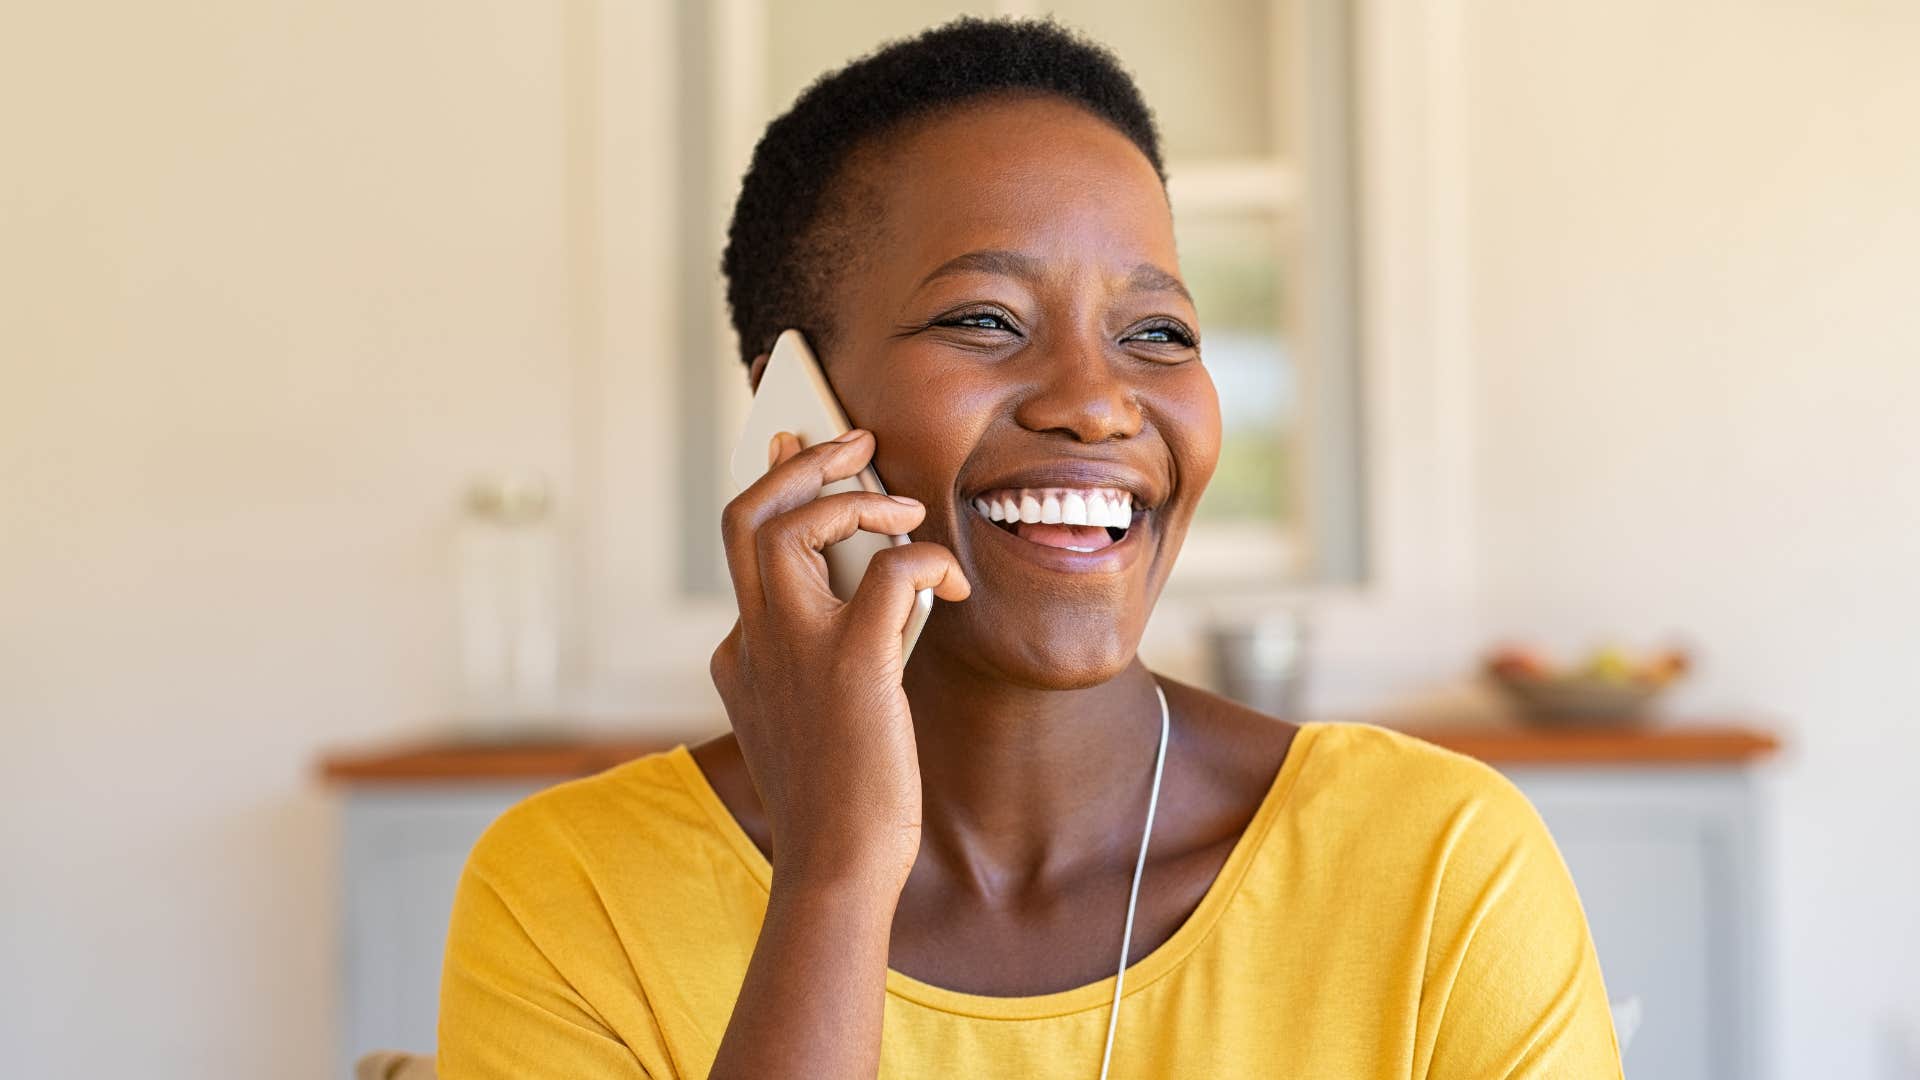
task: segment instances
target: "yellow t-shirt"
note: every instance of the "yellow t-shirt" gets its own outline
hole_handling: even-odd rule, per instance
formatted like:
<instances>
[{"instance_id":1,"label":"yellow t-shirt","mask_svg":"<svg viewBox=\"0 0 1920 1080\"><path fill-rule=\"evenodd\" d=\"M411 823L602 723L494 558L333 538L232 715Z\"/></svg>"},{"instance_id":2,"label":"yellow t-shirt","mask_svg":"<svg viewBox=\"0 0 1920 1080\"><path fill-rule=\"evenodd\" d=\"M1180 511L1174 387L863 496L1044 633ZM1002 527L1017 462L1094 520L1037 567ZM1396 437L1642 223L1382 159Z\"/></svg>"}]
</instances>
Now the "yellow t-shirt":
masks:
<instances>
[{"instance_id":1,"label":"yellow t-shirt","mask_svg":"<svg viewBox=\"0 0 1920 1080\"><path fill-rule=\"evenodd\" d=\"M1298 734L1272 787L1198 908L1171 938L1128 969L1111 1077L1214 1077L1385 1078L1620 1078L1619 1056L1599 969L1578 897L1552 840L1524 796L1489 767L1407 736L1363 725L1307 724ZM506 813L476 844L457 892L441 987L440 1078L706 1077L718 1049L765 913L771 870L683 746L538 794ZM1087 1078L1098 1073L1114 979L1040 996L1005 998L954 992L888 971L881 1058L882 1077Z\"/></svg>"}]
</instances>

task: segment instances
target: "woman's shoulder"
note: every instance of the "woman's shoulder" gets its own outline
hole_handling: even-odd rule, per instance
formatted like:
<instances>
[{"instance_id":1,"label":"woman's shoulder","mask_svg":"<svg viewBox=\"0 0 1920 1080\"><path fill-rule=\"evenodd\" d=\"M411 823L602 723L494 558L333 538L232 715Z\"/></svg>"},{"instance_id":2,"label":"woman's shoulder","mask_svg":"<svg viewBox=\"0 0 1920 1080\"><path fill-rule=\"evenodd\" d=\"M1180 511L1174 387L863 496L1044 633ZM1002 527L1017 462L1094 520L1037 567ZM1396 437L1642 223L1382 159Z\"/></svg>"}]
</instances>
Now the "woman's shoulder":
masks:
<instances>
[{"instance_id":1,"label":"woman's shoulder","mask_svg":"<svg viewBox=\"0 0 1920 1080\"><path fill-rule=\"evenodd\" d=\"M1375 846L1390 848L1396 838L1419 852L1433 852L1438 846L1455 859L1475 851L1508 852L1517 844L1553 846L1545 827L1529 800L1506 776L1481 761L1435 745L1409 733L1365 723L1325 722L1306 725L1302 733L1303 760L1290 801L1296 813L1314 822L1315 828L1331 834L1364 833Z\"/></svg>"},{"instance_id":2,"label":"woman's shoulder","mask_svg":"<svg viewBox=\"0 0 1920 1080\"><path fill-rule=\"evenodd\" d=\"M1355 940L1373 941L1361 962L1392 964L1420 979L1419 1042L1433 1049L1428 1075L1484 1075L1509 1069L1517 1046L1542 1065L1543 1075L1618 1076L1618 1059L1598 965L1575 884L1546 826L1519 787L1492 767L1404 732L1358 723L1310 724L1303 733L1309 752L1294 795L1296 816L1289 837L1308 850L1292 864L1331 870L1337 886L1317 886L1308 875L1272 878L1321 901L1330 925L1345 928ZM1370 901L1358 910L1351 905L1356 890ZM1384 942L1415 943L1396 952Z\"/></svg>"},{"instance_id":3,"label":"woman's shoulder","mask_svg":"<svg viewBox=\"0 0 1920 1080\"><path fill-rule=\"evenodd\" d=\"M1406 732L1361 722L1291 721L1271 716L1209 691L1160 676L1176 715L1186 718L1189 735L1186 751L1208 787L1257 791L1256 799L1270 795L1296 808L1329 808L1348 816L1378 812L1448 818L1465 806L1506 816L1532 813L1525 799L1506 777L1478 760L1435 745Z\"/></svg>"},{"instance_id":4,"label":"woman's shoulder","mask_svg":"<svg viewBox=\"0 0 1920 1080\"><path fill-rule=\"evenodd\" d=\"M1344 787L1385 785L1400 795L1431 798L1446 804L1461 799L1518 795L1517 789L1497 770L1474 758L1430 743L1413 733L1363 722L1317 722L1306 726L1313 755L1321 760L1320 780L1340 782Z\"/></svg>"},{"instance_id":5,"label":"woman's shoulder","mask_svg":"<svg viewBox=\"0 0 1920 1080\"><path fill-rule=\"evenodd\" d=\"M1315 721L1295 723L1262 713L1220 695L1161 676L1176 714L1186 714L1194 736L1188 748L1203 787L1218 793L1232 792L1232 801L1250 809L1252 803L1270 804L1273 816L1294 820L1300 840L1346 846L1362 835L1374 841L1404 836L1409 847L1425 855L1438 843L1452 843L1464 838L1498 845L1524 836L1547 837L1529 801L1504 775L1478 760L1435 745L1412 734L1367 723Z\"/></svg>"},{"instance_id":6,"label":"woman's shoulder","mask_svg":"<svg viewBox=\"0 0 1920 1080\"><path fill-rule=\"evenodd\" d=\"M469 858L469 869L494 881L539 879L550 875L562 865L596 864L615 858L623 862L667 858L712 833L710 817L684 773L692 765L684 745L640 757L593 775L564 782L528 796L505 811L482 833Z\"/></svg>"},{"instance_id":7,"label":"woman's shoulder","mask_svg":"<svg viewBox=\"0 0 1920 1080\"><path fill-rule=\"evenodd\" d=\"M660 1002L723 1018L748 961L766 891L717 828L685 772L693 766L683 746L538 792L508 809L480 836L460 877L451 909L441 984L441 1062L513 1059L514 1063L481 1070L490 1075L522 1074L536 1061L556 1075L609 1075L617 1058L632 1075L636 1054L646 1075L669 1075L673 1061L661 1041Z\"/></svg>"}]
</instances>

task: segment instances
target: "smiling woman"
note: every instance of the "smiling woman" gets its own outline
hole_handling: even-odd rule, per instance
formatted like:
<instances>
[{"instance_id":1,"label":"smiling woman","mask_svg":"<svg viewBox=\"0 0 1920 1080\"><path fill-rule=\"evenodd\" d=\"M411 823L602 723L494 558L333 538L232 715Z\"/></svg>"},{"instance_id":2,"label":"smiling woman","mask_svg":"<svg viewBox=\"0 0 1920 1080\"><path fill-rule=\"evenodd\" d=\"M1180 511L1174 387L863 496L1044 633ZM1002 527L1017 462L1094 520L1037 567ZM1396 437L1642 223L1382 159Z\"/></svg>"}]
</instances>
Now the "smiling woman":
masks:
<instances>
[{"instance_id":1,"label":"smiling woman","mask_svg":"<svg viewBox=\"0 0 1920 1080\"><path fill-rule=\"evenodd\" d=\"M777 437L770 471L727 506L722 524L740 617L711 662L734 732L537 795L499 820L473 852L459 891L442 984L442 1076L1091 1076L1106 1066L1119 1076L1618 1077L1619 1060L1580 904L1551 840L1522 796L1489 769L1405 737L1361 726L1294 725L1152 674L1136 650L1221 452L1220 405L1203 359L1201 317L1182 282L1153 120L1123 69L1104 51L1048 23L961 21L887 48L817 82L764 136L743 186L726 259L734 321L751 382L782 329L803 329L858 431L808 448ZM828 590L819 550L859 529L912 537L876 556L858 592L844 604ZM899 634L918 588L941 597L908 663ZM871 462L893 495L818 492Z\"/></svg>"}]
</instances>

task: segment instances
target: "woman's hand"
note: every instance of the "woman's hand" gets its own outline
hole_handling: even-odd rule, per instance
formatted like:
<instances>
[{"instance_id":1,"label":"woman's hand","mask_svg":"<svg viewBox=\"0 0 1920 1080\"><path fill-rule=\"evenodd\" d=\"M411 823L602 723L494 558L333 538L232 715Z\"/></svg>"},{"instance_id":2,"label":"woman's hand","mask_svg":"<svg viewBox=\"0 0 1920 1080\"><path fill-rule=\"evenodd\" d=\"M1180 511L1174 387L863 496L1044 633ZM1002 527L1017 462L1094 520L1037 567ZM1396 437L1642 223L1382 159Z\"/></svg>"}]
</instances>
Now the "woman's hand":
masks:
<instances>
[{"instance_id":1,"label":"woman's hand","mask_svg":"<svg viewBox=\"0 0 1920 1080\"><path fill-rule=\"evenodd\" d=\"M910 711L902 685L901 634L918 589L930 586L942 600L963 601L971 591L952 553L935 543L917 542L885 549L874 556L853 600L843 603L830 590L822 549L861 530L903 535L922 522L926 508L910 498L855 491L817 497L824 484L856 474L875 451L872 435L857 429L835 440L801 450L797 437L781 432L769 447L771 470L727 505L722 522L727 559L740 610L740 619L712 655L710 670L771 827L775 881L860 884L898 896L918 851L921 822L921 790Z\"/></svg>"},{"instance_id":2,"label":"woman's hand","mask_svg":"<svg viewBox=\"0 0 1920 1080\"><path fill-rule=\"evenodd\" d=\"M873 437L858 429L836 441L801 450L794 435L781 433L770 448L771 470L727 505L722 527L741 618L712 656L711 671L771 828L774 877L765 918L710 1076L722 1080L749 1077L873 1077L878 1066L891 920L920 842L921 790L911 717L902 685L901 636L917 589L931 586L945 600L964 600L970 589L950 551L926 542L887 548L874 557L852 601L841 603L830 590L822 549L860 529L902 535L922 521L926 510L914 500L857 491L818 497L822 485L854 475L873 456Z\"/></svg>"}]
</instances>

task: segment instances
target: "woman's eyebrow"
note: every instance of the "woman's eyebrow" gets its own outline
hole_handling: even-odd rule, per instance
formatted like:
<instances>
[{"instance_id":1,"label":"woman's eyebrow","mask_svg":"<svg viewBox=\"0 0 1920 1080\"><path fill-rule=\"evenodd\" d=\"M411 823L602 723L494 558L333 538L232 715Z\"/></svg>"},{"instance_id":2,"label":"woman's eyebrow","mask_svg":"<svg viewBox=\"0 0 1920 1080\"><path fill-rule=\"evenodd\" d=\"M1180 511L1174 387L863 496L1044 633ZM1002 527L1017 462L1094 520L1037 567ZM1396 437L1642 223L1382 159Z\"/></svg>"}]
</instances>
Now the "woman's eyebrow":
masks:
<instances>
[{"instance_id":1,"label":"woman's eyebrow","mask_svg":"<svg viewBox=\"0 0 1920 1080\"><path fill-rule=\"evenodd\" d=\"M1150 263L1141 263L1136 266L1130 274L1126 284L1129 291L1140 292L1173 292L1185 299L1191 305L1194 301L1184 284L1174 275Z\"/></svg>"},{"instance_id":2,"label":"woman's eyebrow","mask_svg":"<svg viewBox=\"0 0 1920 1080\"><path fill-rule=\"evenodd\" d=\"M1030 282L1043 278L1043 265L1041 259L1019 252L1002 249L982 249L956 256L933 270L916 285L915 292L940 278L973 272L980 272L1011 277ZM1151 263L1142 262L1129 273L1125 286L1129 292L1173 292L1193 303L1192 298L1184 284L1173 274Z\"/></svg>"},{"instance_id":3,"label":"woman's eyebrow","mask_svg":"<svg viewBox=\"0 0 1920 1080\"><path fill-rule=\"evenodd\" d=\"M922 279L915 287L915 292L940 278L971 272L981 272L1033 281L1042 277L1041 260L1019 252L1001 249L982 249L959 255L940 265Z\"/></svg>"}]
</instances>

